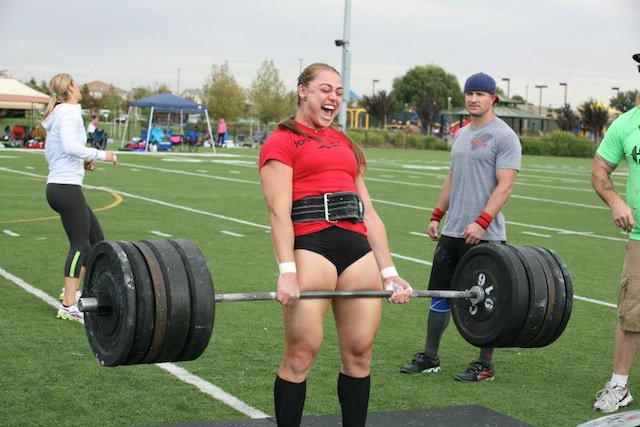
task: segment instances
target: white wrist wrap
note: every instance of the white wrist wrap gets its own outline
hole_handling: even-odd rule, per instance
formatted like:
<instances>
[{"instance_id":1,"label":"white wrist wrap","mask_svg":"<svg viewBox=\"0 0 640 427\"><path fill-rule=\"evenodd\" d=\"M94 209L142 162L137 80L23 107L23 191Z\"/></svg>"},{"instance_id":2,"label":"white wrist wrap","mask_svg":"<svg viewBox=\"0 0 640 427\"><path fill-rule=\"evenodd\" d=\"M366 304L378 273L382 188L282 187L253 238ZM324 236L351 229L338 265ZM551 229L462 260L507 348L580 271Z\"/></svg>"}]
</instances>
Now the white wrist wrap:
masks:
<instances>
[{"instance_id":1,"label":"white wrist wrap","mask_svg":"<svg viewBox=\"0 0 640 427\"><path fill-rule=\"evenodd\" d=\"M295 262L283 262L278 265L280 274L291 273L296 273L297 271Z\"/></svg>"},{"instance_id":2,"label":"white wrist wrap","mask_svg":"<svg viewBox=\"0 0 640 427\"><path fill-rule=\"evenodd\" d=\"M383 279L390 278L388 277L398 276L398 273L394 265L389 267L386 267L381 270L380 273Z\"/></svg>"}]
</instances>

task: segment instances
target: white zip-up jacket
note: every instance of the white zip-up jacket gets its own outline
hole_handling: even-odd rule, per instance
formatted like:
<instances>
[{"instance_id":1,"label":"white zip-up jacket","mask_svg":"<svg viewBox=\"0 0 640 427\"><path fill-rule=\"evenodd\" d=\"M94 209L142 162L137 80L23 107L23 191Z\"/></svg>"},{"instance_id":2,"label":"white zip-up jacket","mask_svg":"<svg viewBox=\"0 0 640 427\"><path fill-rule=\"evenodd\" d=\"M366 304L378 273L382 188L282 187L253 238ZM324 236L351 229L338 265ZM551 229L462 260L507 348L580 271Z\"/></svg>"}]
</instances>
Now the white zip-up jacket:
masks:
<instances>
[{"instance_id":1,"label":"white zip-up jacket","mask_svg":"<svg viewBox=\"0 0 640 427\"><path fill-rule=\"evenodd\" d=\"M45 156L49 166L49 171L47 183L82 185L85 172L84 167L84 161L91 160L106 160L106 152L93 148L86 147L87 138L81 114L81 104L73 104L63 103L57 105L41 124L47 132L45 147Z\"/></svg>"}]
</instances>

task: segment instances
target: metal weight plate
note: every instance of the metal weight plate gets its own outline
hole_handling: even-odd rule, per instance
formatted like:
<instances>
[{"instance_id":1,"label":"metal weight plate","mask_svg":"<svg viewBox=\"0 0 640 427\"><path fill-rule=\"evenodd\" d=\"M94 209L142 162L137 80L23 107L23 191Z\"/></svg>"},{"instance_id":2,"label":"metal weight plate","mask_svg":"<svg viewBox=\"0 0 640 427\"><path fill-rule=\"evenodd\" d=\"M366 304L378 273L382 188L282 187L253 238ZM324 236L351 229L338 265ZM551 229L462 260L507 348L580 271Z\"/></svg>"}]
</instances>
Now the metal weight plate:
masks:
<instances>
[{"instance_id":1,"label":"metal weight plate","mask_svg":"<svg viewBox=\"0 0 640 427\"><path fill-rule=\"evenodd\" d=\"M175 361L184 361L197 359L205 350L211 338L215 317L215 300L213 280L205 258L201 251L189 240L180 239L168 241L175 247L181 258L188 278L191 300L191 316L186 341L182 351Z\"/></svg>"},{"instance_id":2,"label":"metal weight plate","mask_svg":"<svg viewBox=\"0 0 640 427\"><path fill-rule=\"evenodd\" d=\"M455 290L467 289L474 285L481 286L485 292L485 300L475 305L468 299L452 299L452 313L455 323L463 338L473 345L480 347L508 347L517 336L525 320L529 303L528 279L523 265L519 258L503 245L486 243L478 245L469 250L458 263L452 280Z\"/></svg>"},{"instance_id":3,"label":"metal weight plate","mask_svg":"<svg viewBox=\"0 0 640 427\"><path fill-rule=\"evenodd\" d=\"M123 363L125 365L132 365L141 363L149 348L154 334L155 312L155 304L151 276L145 260L139 250L131 242L121 241L119 243L129 260L133 274L136 293L136 319L135 336L132 347L128 356Z\"/></svg>"},{"instance_id":4,"label":"metal weight plate","mask_svg":"<svg viewBox=\"0 0 640 427\"><path fill-rule=\"evenodd\" d=\"M546 313L548 301L548 287L544 271L539 259L535 252L531 247L523 246L509 246L520 259L527 273L529 284L529 305L526 319L518 336L511 344L515 347L521 347L526 345L537 334Z\"/></svg>"},{"instance_id":5,"label":"metal weight plate","mask_svg":"<svg viewBox=\"0 0 640 427\"><path fill-rule=\"evenodd\" d=\"M536 249L548 263L553 276L556 289L556 305L554 311L554 317L548 331L540 341L534 343L536 347L541 347L549 345L558 338L566 326L568 319L566 315L567 307L567 288L564 274L560 265L557 260L546 248L536 247Z\"/></svg>"},{"instance_id":6,"label":"metal weight plate","mask_svg":"<svg viewBox=\"0 0 640 427\"><path fill-rule=\"evenodd\" d=\"M563 317L558 327L555 335L550 340L549 344L557 340L565 329L569 321L572 312L573 296L573 289L571 276L568 267L557 253L548 248L541 248L551 254L556 261L562 273L564 280L566 295L566 300Z\"/></svg>"},{"instance_id":7,"label":"metal weight plate","mask_svg":"<svg viewBox=\"0 0 640 427\"><path fill-rule=\"evenodd\" d=\"M167 316L165 336L155 363L175 361L184 347L188 333L191 314L191 300L189 286L184 264L179 254L173 245L165 240L154 240L152 241L144 241L152 251L156 257L164 278L167 303Z\"/></svg>"},{"instance_id":8,"label":"metal weight plate","mask_svg":"<svg viewBox=\"0 0 640 427\"><path fill-rule=\"evenodd\" d=\"M83 297L93 297L98 299L100 309L96 312L86 312L84 316L85 330L91 348L97 360L104 366L116 366L124 362L130 351L135 337L136 309L136 297L133 272L126 254L117 242L109 241L101 241L92 250L86 262L87 270L85 274Z\"/></svg>"},{"instance_id":9,"label":"metal weight plate","mask_svg":"<svg viewBox=\"0 0 640 427\"><path fill-rule=\"evenodd\" d=\"M545 251L541 248L537 247L533 247L542 260L543 268L547 273L547 278L549 293L549 300L545 320L538 334L528 343L526 347L542 347L546 346L555 334L564 314L564 309L566 301L566 292L561 272L554 259Z\"/></svg>"},{"instance_id":10,"label":"metal weight plate","mask_svg":"<svg viewBox=\"0 0 640 427\"><path fill-rule=\"evenodd\" d=\"M158 261L151 249L143 242L135 242L134 245L140 252L144 258L151 277L154 297L154 303L155 311L153 336L147 352L141 363L155 363L165 338L167 318L167 302L166 289L162 272Z\"/></svg>"}]
</instances>

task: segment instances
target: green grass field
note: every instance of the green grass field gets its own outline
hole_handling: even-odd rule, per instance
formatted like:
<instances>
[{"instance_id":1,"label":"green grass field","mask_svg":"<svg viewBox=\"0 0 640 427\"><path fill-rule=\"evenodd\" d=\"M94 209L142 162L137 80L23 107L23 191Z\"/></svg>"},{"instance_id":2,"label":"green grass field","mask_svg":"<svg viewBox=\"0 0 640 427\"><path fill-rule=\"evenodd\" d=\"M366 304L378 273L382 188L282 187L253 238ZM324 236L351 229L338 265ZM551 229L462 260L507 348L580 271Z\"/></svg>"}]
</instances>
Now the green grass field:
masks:
<instances>
[{"instance_id":1,"label":"green grass field","mask_svg":"<svg viewBox=\"0 0 640 427\"><path fill-rule=\"evenodd\" d=\"M282 328L280 308L275 302L218 303L214 332L206 352L196 361L159 366L151 365L104 368L91 355L82 324L55 319L67 241L59 220L44 198L47 167L42 151L0 149L0 364L0 424L10 426L143 425L238 419L272 413L272 386L281 355ZM440 353L443 369L440 373L416 376L400 374L398 368L423 348L428 300L413 300L406 306L384 305L383 319L374 350L370 412L478 404L537 426L573 426L601 415L591 410L596 391L610 378L619 273L622 265L626 236L614 227L608 210L590 187L590 159L525 157L512 197L505 209L510 244L545 246L558 252L571 270L575 296L572 317L563 335L551 346L535 349L506 348L495 351L496 381L471 385L454 381L453 376L477 356L477 349L462 340L452 322L444 337ZM119 165L102 164L85 178L85 193L109 240L184 238L191 240L204 252L213 275L216 293L273 291L277 275L265 207L257 175L257 149L219 149L217 156L200 148L200 154L151 154L119 153ZM367 183L377 210L385 222L397 268L415 289L426 289L435 244L426 237L426 224L447 170L448 152L368 149ZM335 383L340 364L335 333L329 314L325 327L325 342L309 377L305 414L339 414ZM250 408L243 413L212 397L216 390L237 398ZM181 379L186 372L194 375L207 392ZM638 373L630 377L631 393L640 394ZM619 190L624 191L624 168L614 176Z\"/></svg>"}]
</instances>

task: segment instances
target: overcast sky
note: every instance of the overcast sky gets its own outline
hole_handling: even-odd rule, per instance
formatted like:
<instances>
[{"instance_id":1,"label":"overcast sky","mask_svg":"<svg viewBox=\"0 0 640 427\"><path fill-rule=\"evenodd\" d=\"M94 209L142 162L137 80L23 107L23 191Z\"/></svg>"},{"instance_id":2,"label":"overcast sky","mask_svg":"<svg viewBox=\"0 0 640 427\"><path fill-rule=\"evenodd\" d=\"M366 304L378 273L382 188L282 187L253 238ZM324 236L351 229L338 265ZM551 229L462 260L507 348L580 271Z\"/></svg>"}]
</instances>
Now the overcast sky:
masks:
<instances>
[{"instance_id":1,"label":"overcast sky","mask_svg":"<svg viewBox=\"0 0 640 427\"><path fill-rule=\"evenodd\" d=\"M25 81L33 77L39 82L59 72L69 72L79 83L100 80L128 90L134 87L164 83L173 89L201 88L213 65L228 62L231 72L241 86L248 88L264 60L273 60L288 89L293 89L301 67L314 62L326 62L341 70L342 49L335 46L334 40L343 38L345 10L344 0L25 0L0 0L0 70L7 70L12 77ZM417 65L437 65L457 77L461 86L470 74L481 71L493 76L506 94L508 83L501 78L510 78L510 95L519 95L537 105L541 92L543 105L562 106L565 89L558 83L567 82L567 100L574 107L591 98L607 102L615 93L612 86L624 91L640 89L640 76L631 55L640 52L640 0L351 0L351 87L357 94L371 94L376 79L375 90L391 90L393 80ZM540 92L536 85L549 86Z\"/></svg>"}]
</instances>

